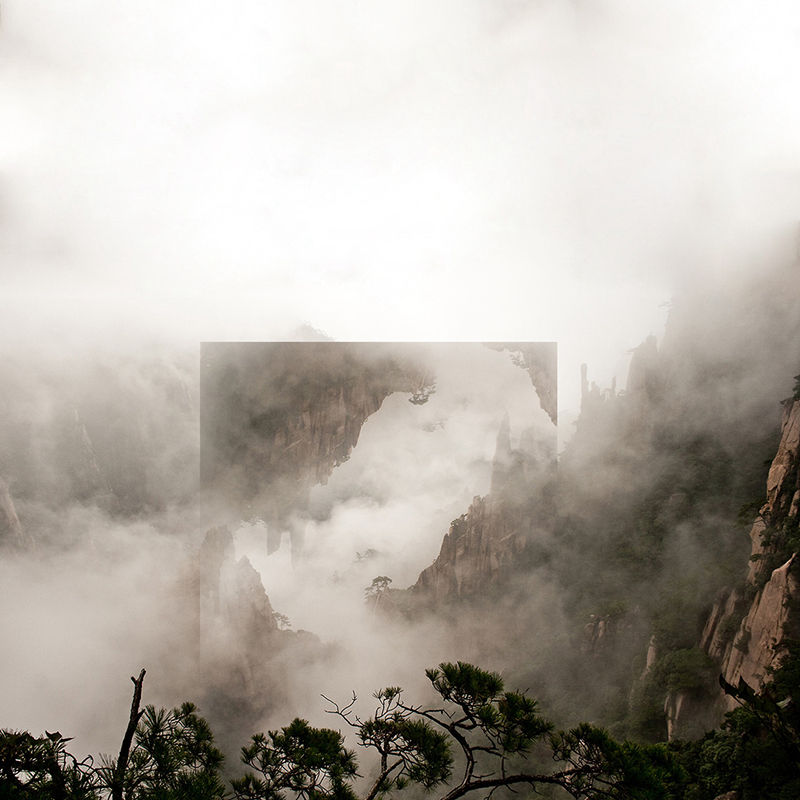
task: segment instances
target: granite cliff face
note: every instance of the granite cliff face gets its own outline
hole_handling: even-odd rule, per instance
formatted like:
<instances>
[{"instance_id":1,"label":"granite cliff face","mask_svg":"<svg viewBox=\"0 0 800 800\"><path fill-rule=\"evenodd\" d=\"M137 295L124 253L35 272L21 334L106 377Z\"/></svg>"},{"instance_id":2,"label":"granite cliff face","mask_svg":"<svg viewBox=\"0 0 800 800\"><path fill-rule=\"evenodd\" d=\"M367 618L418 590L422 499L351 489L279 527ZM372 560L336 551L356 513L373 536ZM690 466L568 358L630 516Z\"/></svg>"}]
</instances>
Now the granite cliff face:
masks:
<instances>
[{"instance_id":1,"label":"granite cliff face","mask_svg":"<svg viewBox=\"0 0 800 800\"><path fill-rule=\"evenodd\" d=\"M267 523L269 534L268 550L276 550L285 531L291 534L294 549L302 546L302 532L296 518L307 510L310 490L315 484L324 484L334 468L349 458L367 418L377 411L391 392L422 392L428 380L424 366L387 345L324 342L288 343L204 343L202 350L201 403L201 479L205 486L213 489L246 516L263 518Z\"/></svg>"},{"instance_id":2,"label":"granite cliff face","mask_svg":"<svg viewBox=\"0 0 800 800\"><path fill-rule=\"evenodd\" d=\"M522 516L501 502L489 497L475 497L467 512L452 522L449 531L445 536L437 559L421 573L412 590L437 605L496 589L501 582L504 574L508 574L524 547L524 537L521 528Z\"/></svg>"},{"instance_id":3,"label":"granite cliff face","mask_svg":"<svg viewBox=\"0 0 800 800\"><path fill-rule=\"evenodd\" d=\"M534 441L523 432L520 438L520 448L511 448L509 420L506 414L500 426L493 463L490 493L484 497L475 497L467 512L452 522L443 542L437 559L421 573L411 592L418 601L433 607L498 591L520 565L535 527L536 517L532 502L535 491L543 481L550 465L540 463L534 454Z\"/></svg>"},{"instance_id":4,"label":"granite cliff face","mask_svg":"<svg viewBox=\"0 0 800 800\"><path fill-rule=\"evenodd\" d=\"M285 696L292 664L319 657L319 641L310 632L285 630L273 609L259 574L246 557L235 558L233 537L225 526L208 530L197 551L189 559L168 603L174 614L176 637L166 657L169 668L183 674L182 682L194 690L226 742L240 743L263 715L274 710L279 698Z\"/></svg>"},{"instance_id":5,"label":"granite cliff face","mask_svg":"<svg viewBox=\"0 0 800 800\"><path fill-rule=\"evenodd\" d=\"M781 643L788 638L796 637L800 631L797 609L800 598L797 573L797 552L798 508L800 494L800 400L791 399L784 402L780 444L767 478L766 499L751 529L751 560L744 588L731 590L721 596L712 610L702 635L701 646L718 662L726 680L735 686L741 678L758 691L769 681L769 670L777 666L782 656ZM724 697L726 708L733 708L735 704L732 698Z\"/></svg>"},{"instance_id":6,"label":"granite cliff face","mask_svg":"<svg viewBox=\"0 0 800 800\"><path fill-rule=\"evenodd\" d=\"M762 280L737 297L732 291L727 307L706 309L702 297L687 297L674 304L661 346L652 336L633 350L625 390L603 389L590 382L587 368L582 369L582 408L575 435L562 453L554 486L556 509L550 563L565 608L566 624L581 645L566 647L559 654L564 673L574 678L559 690L577 697L584 712L609 724L621 724L634 736L656 741L668 736L694 736L719 723L721 710L713 705L719 693L714 662L730 664L730 676L763 674L772 638L787 628L785 602L793 593L790 560L794 550L773 551L751 567L762 571L761 586L721 594L704 634L703 629L720 588L730 584L749 557L745 527L737 517L739 510L764 491L765 458L780 450L768 480L768 503L751 534L761 548L763 530L784 531L785 520L775 513L790 514L797 487L792 443L798 436L789 408L784 410L783 438L778 448L778 398L786 391L787 377L797 362L800 320L797 306L778 304L773 286ZM631 663L640 677L631 681Z\"/></svg>"},{"instance_id":7,"label":"granite cliff face","mask_svg":"<svg viewBox=\"0 0 800 800\"><path fill-rule=\"evenodd\" d=\"M0 543L9 543L16 548L25 548L31 546L32 542L24 530L19 520L11 493L6 481L0 476Z\"/></svg>"},{"instance_id":8,"label":"granite cliff face","mask_svg":"<svg viewBox=\"0 0 800 800\"><path fill-rule=\"evenodd\" d=\"M435 362L447 354L446 348L477 347L473 344L282 342L278 343L204 343L201 356L201 478L204 485L244 517L261 517L268 525L268 551L277 548L285 532L290 534L294 553L302 549L303 518L310 513L309 498L312 486L326 483L333 470L351 456L366 420L379 410L384 400L394 392L409 393L411 404L424 405L436 388ZM557 409L555 344L493 343L485 346L510 353L515 365L527 371L543 407L554 421Z\"/></svg>"},{"instance_id":9,"label":"granite cliff face","mask_svg":"<svg viewBox=\"0 0 800 800\"><path fill-rule=\"evenodd\" d=\"M557 360L557 344L553 342L543 342L529 343L487 343L487 347L498 350L505 350L510 352L516 364L527 371L539 399L541 408L546 412L554 424L558 423Z\"/></svg>"},{"instance_id":10,"label":"granite cliff face","mask_svg":"<svg viewBox=\"0 0 800 800\"><path fill-rule=\"evenodd\" d=\"M227 655L232 647L241 651L235 660L250 669L265 653L278 628L269 599L257 573L245 557L235 561L233 537L226 527L208 530L196 555L190 562L184 579L182 592L184 615L197 656L201 660L220 651Z\"/></svg>"}]
</instances>

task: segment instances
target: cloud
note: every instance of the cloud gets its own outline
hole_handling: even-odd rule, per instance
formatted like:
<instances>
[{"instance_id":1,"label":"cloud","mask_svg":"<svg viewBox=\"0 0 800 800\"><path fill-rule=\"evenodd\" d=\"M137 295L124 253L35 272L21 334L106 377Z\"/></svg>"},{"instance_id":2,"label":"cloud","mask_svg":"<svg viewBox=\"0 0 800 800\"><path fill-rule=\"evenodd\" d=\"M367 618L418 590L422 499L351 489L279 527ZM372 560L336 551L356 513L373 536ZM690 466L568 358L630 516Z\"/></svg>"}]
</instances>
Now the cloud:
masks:
<instances>
[{"instance_id":1,"label":"cloud","mask_svg":"<svg viewBox=\"0 0 800 800\"><path fill-rule=\"evenodd\" d=\"M19 307L58 330L82 328L99 337L118 336L116 320L135 330L194 339L271 339L306 321L341 339L558 339L562 345L567 403L575 404L578 362L590 359L605 384L624 362L626 350L651 333L660 334L665 314L658 307L699 270L730 274L732 257L783 235L798 217L799 113L793 100L800 13L791 3L737 4L526 3L346 4L334 13L322 3L242 2L233 13L206 2L116 4L113 10L94 0L53 9L49 3L5 2L0 65L3 75L2 221L0 243L6 317L20 330ZM590 333L616 320L601 344Z\"/></svg>"},{"instance_id":2,"label":"cloud","mask_svg":"<svg viewBox=\"0 0 800 800\"><path fill-rule=\"evenodd\" d=\"M800 193L800 109L796 101L796 77L800 72L800 9L790 2L689 2L450 0L436 3L244 1L231 10L206 1L131 2L5 0L0 39L0 312L3 354L71 363L101 353L154 353L165 339L190 354L200 340L275 340L305 322L337 339L559 341L561 411L578 406L580 362L589 361L592 378L607 386L616 373L622 386L630 350L649 334L662 335L668 299L717 286L731 292L773 264L794 259ZM359 496L367 471L343 471L335 509L311 531L342 545L342 562L366 542L348 531L376 518L397 530L448 504L437 496L416 513L400 495L414 476L413 459ZM49 616L49 599L39 596L34 622L59 641L69 640L69 629ZM486 414L459 426L469 446L478 448ZM398 447L396 439L377 437L370 464L387 469L380 447ZM133 668L125 651L106 665L124 678ZM196 509L177 527L197 531L203 523ZM376 648L375 665L389 668L393 650ZM76 675L87 665L71 650L67 673ZM359 566L348 580L355 587L373 577ZM122 565L122 586L129 587L141 576ZM84 613L81 598L65 605L71 619ZM109 634L105 617L90 628L101 639ZM52 590L67 592L74 578L57 579ZM35 715L17 724L33 728L47 724ZM104 529L109 522L101 515L84 523ZM5 589L26 590L10 573ZM424 473L440 486L434 460ZM361 608L359 593L348 595L351 609ZM431 655L445 641L431 636ZM318 613L311 603L297 615Z\"/></svg>"}]
</instances>

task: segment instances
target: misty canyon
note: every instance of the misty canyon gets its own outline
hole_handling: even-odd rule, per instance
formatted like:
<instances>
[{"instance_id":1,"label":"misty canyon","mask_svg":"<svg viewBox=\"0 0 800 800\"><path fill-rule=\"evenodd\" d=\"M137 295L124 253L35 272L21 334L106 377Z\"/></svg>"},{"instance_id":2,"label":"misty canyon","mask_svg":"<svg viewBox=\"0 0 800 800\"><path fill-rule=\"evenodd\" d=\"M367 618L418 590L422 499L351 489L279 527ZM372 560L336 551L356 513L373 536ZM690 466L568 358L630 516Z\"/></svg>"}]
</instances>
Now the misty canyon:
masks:
<instances>
[{"instance_id":1,"label":"misty canyon","mask_svg":"<svg viewBox=\"0 0 800 800\"><path fill-rule=\"evenodd\" d=\"M532 692L560 726L589 721L636 742L700 741L737 705L734 692L766 693L796 638L800 400L791 378L800 363L800 315L791 303L759 318L757 343L738 324L740 308L768 307L775 295L751 287L712 319L690 300L676 300L662 343L651 337L634 349L624 389L598 387L582 372L581 413L561 453L556 446L556 347L554 343L416 344L310 342L202 344L199 363L184 353L110 361L24 363L6 358L0 484L4 637L21 643L35 629L38 644L14 649L3 665L5 727L49 730L62 725L84 751L107 749L125 715L124 675L146 663L148 697L167 706L190 697L210 720L223 751L233 755L249 735L299 715L318 725L327 720L317 696L344 698L390 684L424 692L423 669L448 659L485 665Z\"/></svg>"}]
</instances>

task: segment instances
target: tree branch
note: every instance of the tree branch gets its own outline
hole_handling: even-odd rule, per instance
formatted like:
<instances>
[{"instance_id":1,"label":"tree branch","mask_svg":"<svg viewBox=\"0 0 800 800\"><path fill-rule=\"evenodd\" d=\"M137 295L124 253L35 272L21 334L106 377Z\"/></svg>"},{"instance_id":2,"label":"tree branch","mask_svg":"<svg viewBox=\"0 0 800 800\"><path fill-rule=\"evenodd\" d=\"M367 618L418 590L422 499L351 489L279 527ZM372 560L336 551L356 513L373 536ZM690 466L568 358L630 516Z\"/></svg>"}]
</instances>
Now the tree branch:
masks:
<instances>
[{"instance_id":1,"label":"tree branch","mask_svg":"<svg viewBox=\"0 0 800 800\"><path fill-rule=\"evenodd\" d=\"M530 774L524 773L489 779L471 780L456 787L440 799L443 800L455 800L471 792L483 789L494 789L504 786L511 787L516 784L527 784L534 788L539 784L558 785L572 794L569 787L572 770L563 772L548 774Z\"/></svg>"},{"instance_id":2,"label":"tree branch","mask_svg":"<svg viewBox=\"0 0 800 800\"><path fill-rule=\"evenodd\" d=\"M130 753L130 749L135 731L143 713L139 708L141 702L142 688L146 670L142 669L137 679L130 677L134 685L134 689L128 725L122 742L116 766L113 771L112 786L112 800L123 800L124 779Z\"/></svg>"},{"instance_id":3,"label":"tree branch","mask_svg":"<svg viewBox=\"0 0 800 800\"><path fill-rule=\"evenodd\" d=\"M475 766L474 748L465 737L458 729L458 722L451 722L447 723L443 721L429 711L399 704L400 708L423 717L444 729L453 737L462 749L466 761L464 775L460 786L466 785L472 778Z\"/></svg>"},{"instance_id":4,"label":"tree branch","mask_svg":"<svg viewBox=\"0 0 800 800\"><path fill-rule=\"evenodd\" d=\"M351 701L341 708L338 703L323 694L319 695L334 708L330 709L325 709L325 713L329 713L340 717L350 726L354 728L359 728L361 721L356 714L355 719L355 723L349 716L353 708L357 701L357 694L353 692Z\"/></svg>"},{"instance_id":5,"label":"tree branch","mask_svg":"<svg viewBox=\"0 0 800 800\"><path fill-rule=\"evenodd\" d=\"M384 768L374 783L364 800L374 800L380 789L383 783L396 768L404 764L404 760L400 759L390 766Z\"/></svg>"}]
</instances>

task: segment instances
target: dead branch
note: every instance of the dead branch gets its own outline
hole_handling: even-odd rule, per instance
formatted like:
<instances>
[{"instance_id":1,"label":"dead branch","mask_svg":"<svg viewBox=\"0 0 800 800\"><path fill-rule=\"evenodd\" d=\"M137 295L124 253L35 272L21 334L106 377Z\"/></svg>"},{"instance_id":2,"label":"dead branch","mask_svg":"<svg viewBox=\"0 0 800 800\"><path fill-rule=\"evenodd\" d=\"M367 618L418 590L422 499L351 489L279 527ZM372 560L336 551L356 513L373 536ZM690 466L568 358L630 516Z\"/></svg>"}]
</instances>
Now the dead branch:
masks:
<instances>
[{"instance_id":1,"label":"dead branch","mask_svg":"<svg viewBox=\"0 0 800 800\"><path fill-rule=\"evenodd\" d=\"M130 753L131 746L136 729L143 713L140 708L143 681L147 670L143 668L140 673L138 679L131 677L134 689L128 726L124 735L116 765L113 771L112 790L112 800L123 800L124 779Z\"/></svg>"}]
</instances>

